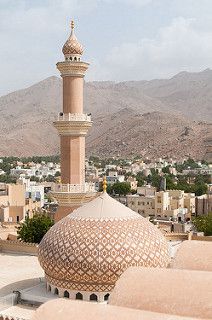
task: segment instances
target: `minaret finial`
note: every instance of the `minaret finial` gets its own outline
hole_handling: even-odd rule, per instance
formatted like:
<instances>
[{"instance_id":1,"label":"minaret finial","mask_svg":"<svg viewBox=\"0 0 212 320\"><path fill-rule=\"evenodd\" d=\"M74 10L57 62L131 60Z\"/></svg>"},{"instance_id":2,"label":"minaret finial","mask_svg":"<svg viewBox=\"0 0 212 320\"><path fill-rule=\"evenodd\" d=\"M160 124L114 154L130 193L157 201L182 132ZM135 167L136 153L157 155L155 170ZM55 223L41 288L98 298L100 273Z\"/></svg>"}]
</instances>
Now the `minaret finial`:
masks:
<instances>
[{"instance_id":1,"label":"minaret finial","mask_svg":"<svg viewBox=\"0 0 212 320\"><path fill-rule=\"evenodd\" d=\"M71 22L71 29L73 30L75 26L74 23L73 19Z\"/></svg>"},{"instance_id":2,"label":"minaret finial","mask_svg":"<svg viewBox=\"0 0 212 320\"><path fill-rule=\"evenodd\" d=\"M103 181L103 192L106 193L107 189L107 183L106 176L104 176Z\"/></svg>"}]
</instances>

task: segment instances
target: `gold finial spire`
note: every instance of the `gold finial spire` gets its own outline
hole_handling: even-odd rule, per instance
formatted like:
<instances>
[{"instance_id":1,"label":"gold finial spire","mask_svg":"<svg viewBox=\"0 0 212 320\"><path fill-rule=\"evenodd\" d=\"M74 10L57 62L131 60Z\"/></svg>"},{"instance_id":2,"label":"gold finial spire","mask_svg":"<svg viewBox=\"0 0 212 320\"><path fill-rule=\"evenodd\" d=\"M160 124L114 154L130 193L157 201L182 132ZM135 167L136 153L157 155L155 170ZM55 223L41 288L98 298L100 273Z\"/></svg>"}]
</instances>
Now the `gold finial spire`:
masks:
<instances>
[{"instance_id":1,"label":"gold finial spire","mask_svg":"<svg viewBox=\"0 0 212 320\"><path fill-rule=\"evenodd\" d=\"M107 183L106 176L104 176L103 181L103 192L106 193L107 189Z\"/></svg>"},{"instance_id":2,"label":"gold finial spire","mask_svg":"<svg viewBox=\"0 0 212 320\"><path fill-rule=\"evenodd\" d=\"M73 19L71 22L71 29L73 30L75 26L74 23Z\"/></svg>"}]
</instances>

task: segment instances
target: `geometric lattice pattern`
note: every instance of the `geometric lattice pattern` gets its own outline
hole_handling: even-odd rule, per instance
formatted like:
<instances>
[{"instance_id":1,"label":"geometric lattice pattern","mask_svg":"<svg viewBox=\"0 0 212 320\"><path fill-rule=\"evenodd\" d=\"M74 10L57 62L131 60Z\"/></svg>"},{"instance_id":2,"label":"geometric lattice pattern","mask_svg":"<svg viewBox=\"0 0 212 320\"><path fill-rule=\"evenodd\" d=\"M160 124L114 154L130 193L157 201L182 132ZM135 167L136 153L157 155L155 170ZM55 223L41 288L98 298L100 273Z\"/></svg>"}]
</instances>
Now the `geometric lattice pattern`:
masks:
<instances>
[{"instance_id":1,"label":"geometric lattice pattern","mask_svg":"<svg viewBox=\"0 0 212 320\"><path fill-rule=\"evenodd\" d=\"M69 38L64 45L62 50L64 55L69 54L78 54L82 55L83 53L83 48L81 44L80 44L75 36L73 36L69 37Z\"/></svg>"},{"instance_id":2,"label":"geometric lattice pattern","mask_svg":"<svg viewBox=\"0 0 212 320\"><path fill-rule=\"evenodd\" d=\"M69 215L53 226L44 237L39 246L38 258L41 265L45 272L46 276L47 282L57 287L66 289L83 291L110 292L113 288L117 280L124 271L131 266L166 267L169 262L168 248L166 240L157 228L148 221L138 215L125 218L104 218L96 219L76 217Z\"/></svg>"}]
</instances>

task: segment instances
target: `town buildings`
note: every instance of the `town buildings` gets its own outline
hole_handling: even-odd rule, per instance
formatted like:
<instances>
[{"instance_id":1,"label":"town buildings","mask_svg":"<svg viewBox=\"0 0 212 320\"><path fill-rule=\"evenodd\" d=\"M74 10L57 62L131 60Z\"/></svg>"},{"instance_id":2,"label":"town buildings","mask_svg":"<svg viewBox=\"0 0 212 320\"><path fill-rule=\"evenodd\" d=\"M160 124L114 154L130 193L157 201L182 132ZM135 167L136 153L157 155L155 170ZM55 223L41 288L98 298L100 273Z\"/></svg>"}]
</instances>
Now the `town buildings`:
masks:
<instances>
[{"instance_id":1,"label":"town buildings","mask_svg":"<svg viewBox=\"0 0 212 320\"><path fill-rule=\"evenodd\" d=\"M25 185L21 184L0 184L0 222L9 222L18 223L22 221L27 217L32 217L35 212L40 209L42 204L41 199L40 192L37 192L34 198L31 192L27 194L26 190Z\"/></svg>"},{"instance_id":2,"label":"town buildings","mask_svg":"<svg viewBox=\"0 0 212 320\"><path fill-rule=\"evenodd\" d=\"M140 214L145 217L152 217L156 218L160 217L164 218L173 219L173 221L186 221L187 218L191 219L191 216L195 214L195 194L188 194L183 191L179 190L173 190L161 191L157 192L156 189L149 186L144 187L140 187L137 191L139 193L132 195L127 195L127 206Z\"/></svg>"}]
</instances>

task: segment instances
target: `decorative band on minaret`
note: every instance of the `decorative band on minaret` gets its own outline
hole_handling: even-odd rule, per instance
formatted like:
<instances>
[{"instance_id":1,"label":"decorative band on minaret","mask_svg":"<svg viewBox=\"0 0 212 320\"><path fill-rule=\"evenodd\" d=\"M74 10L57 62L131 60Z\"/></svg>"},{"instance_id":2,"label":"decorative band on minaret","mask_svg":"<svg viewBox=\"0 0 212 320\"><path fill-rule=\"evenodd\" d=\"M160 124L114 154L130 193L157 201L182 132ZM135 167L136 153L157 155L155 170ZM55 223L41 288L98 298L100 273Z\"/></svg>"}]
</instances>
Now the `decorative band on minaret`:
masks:
<instances>
[{"instance_id":1,"label":"decorative band on minaret","mask_svg":"<svg viewBox=\"0 0 212 320\"><path fill-rule=\"evenodd\" d=\"M58 118L54 123L55 128L57 129L60 136L61 162L61 184L56 186L53 195L59 203L59 206L74 207L81 205L88 200L88 195L94 192L94 186L85 183L85 137L89 129L92 125L91 118L89 115L83 113L83 95L84 77L89 65L88 63L81 61L81 59L83 52L83 48L76 38L74 31L74 23L72 20L71 25L71 33L62 50L64 55L65 60L56 64L63 80L63 111L59 113ZM61 217L65 215L62 213Z\"/></svg>"}]
</instances>

